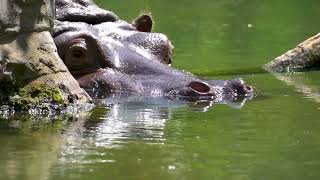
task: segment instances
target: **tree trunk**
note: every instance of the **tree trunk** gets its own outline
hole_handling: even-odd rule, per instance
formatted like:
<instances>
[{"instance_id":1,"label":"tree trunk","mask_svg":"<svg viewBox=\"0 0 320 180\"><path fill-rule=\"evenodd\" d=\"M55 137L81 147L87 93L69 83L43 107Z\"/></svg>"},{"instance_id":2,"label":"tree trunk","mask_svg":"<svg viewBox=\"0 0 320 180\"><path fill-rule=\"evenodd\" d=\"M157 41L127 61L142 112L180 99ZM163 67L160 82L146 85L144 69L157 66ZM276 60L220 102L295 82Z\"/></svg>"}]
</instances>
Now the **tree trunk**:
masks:
<instances>
[{"instance_id":1,"label":"tree trunk","mask_svg":"<svg viewBox=\"0 0 320 180\"><path fill-rule=\"evenodd\" d=\"M300 44L295 48L278 57L264 66L265 69L272 72L288 72L297 71L316 70L320 69L320 33L319 33Z\"/></svg>"}]
</instances>

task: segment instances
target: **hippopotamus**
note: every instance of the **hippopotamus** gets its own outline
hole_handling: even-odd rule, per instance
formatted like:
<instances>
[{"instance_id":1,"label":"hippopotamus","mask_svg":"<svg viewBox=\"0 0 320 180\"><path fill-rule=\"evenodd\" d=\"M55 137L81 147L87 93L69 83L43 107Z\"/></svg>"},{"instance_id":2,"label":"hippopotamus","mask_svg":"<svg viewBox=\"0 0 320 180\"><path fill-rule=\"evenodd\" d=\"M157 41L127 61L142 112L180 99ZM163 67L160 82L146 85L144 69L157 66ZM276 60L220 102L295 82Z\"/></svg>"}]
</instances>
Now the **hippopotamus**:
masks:
<instances>
[{"instance_id":1,"label":"hippopotamus","mask_svg":"<svg viewBox=\"0 0 320 180\"><path fill-rule=\"evenodd\" d=\"M253 92L253 88L245 83L242 79L224 80L205 80L184 71L175 69L171 66L173 46L168 37L161 33L152 32L153 21L150 13L145 13L139 16L132 22L127 22L119 19L119 17L112 12L97 7L94 3L89 0L56 0L56 7L57 9L56 14L57 20L54 27L53 36L59 55L71 73L77 80L82 88L84 88L90 95L99 97L108 95L112 93L127 93L140 94L154 96L162 96L171 98L196 99L204 99L233 98L239 96L252 96Z\"/></svg>"}]
</instances>

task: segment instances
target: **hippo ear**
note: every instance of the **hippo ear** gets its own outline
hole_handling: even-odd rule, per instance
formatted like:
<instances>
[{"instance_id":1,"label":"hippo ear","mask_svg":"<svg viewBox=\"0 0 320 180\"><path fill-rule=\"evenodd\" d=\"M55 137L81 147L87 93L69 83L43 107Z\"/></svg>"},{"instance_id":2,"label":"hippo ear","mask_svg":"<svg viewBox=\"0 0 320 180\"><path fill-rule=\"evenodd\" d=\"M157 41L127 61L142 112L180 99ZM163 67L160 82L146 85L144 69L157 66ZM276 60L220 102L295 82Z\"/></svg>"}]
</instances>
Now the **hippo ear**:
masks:
<instances>
[{"instance_id":1,"label":"hippo ear","mask_svg":"<svg viewBox=\"0 0 320 180\"><path fill-rule=\"evenodd\" d=\"M143 14L138 17L134 20L133 24L136 28L138 31L143 32L150 32L152 31L153 21L150 13L147 13Z\"/></svg>"},{"instance_id":2,"label":"hippo ear","mask_svg":"<svg viewBox=\"0 0 320 180\"><path fill-rule=\"evenodd\" d=\"M198 81L195 81L191 82L186 86L189 87L193 90L200 93L206 93L210 92L210 85L209 85L206 83Z\"/></svg>"}]
</instances>

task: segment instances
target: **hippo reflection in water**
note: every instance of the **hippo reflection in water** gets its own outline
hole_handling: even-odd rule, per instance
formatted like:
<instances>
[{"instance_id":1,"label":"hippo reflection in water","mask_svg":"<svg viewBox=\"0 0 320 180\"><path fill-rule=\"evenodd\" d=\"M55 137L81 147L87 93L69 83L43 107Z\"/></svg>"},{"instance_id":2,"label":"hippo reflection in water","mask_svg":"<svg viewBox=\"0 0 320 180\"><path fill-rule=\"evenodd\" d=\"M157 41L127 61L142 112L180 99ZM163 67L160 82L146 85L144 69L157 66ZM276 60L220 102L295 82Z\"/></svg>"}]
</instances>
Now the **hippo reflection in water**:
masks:
<instances>
[{"instance_id":1,"label":"hippo reflection in water","mask_svg":"<svg viewBox=\"0 0 320 180\"><path fill-rule=\"evenodd\" d=\"M189 73L171 68L172 46L168 38L163 34L151 32L152 26L152 21L151 16L144 14L137 18L132 24L121 20L113 13L99 8L90 1L86 0L70 1L72 0L57 0L56 4L57 10L57 19L54 30L53 35L59 54L70 71L73 76L77 79L81 87L88 91L90 95L102 97L111 93L121 92L154 96L163 96L171 98L178 98L194 100L203 99L209 100L214 99L232 99L238 96L251 96L253 93L253 88L245 84L243 80L239 79L231 80L203 80Z\"/></svg>"}]
</instances>

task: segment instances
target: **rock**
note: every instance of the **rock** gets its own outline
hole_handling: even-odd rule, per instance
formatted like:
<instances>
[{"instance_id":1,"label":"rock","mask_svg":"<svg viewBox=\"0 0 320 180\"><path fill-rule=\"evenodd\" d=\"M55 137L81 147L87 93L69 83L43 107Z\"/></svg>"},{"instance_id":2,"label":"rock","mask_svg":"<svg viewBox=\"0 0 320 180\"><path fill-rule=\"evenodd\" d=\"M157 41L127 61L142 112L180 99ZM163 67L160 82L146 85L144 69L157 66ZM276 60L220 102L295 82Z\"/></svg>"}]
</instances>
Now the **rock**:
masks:
<instances>
[{"instance_id":1,"label":"rock","mask_svg":"<svg viewBox=\"0 0 320 180\"><path fill-rule=\"evenodd\" d=\"M296 48L295 48L276 58L275 59L264 66L265 69L272 72L290 72L295 71L316 70L320 69L320 33L299 44Z\"/></svg>"},{"instance_id":2,"label":"rock","mask_svg":"<svg viewBox=\"0 0 320 180\"><path fill-rule=\"evenodd\" d=\"M29 103L39 105L43 102L58 104L70 104L68 103L79 104L89 102L91 99L69 72L57 53L57 49L49 32L53 28L54 14L54 0L18 0L14 1L8 0L1 0L0 5L0 105L8 104L11 105L17 105L17 102ZM31 105L25 107L34 107Z\"/></svg>"},{"instance_id":3,"label":"rock","mask_svg":"<svg viewBox=\"0 0 320 180\"><path fill-rule=\"evenodd\" d=\"M8 0L1 0L0 5L0 37L9 33L13 33L15 34L23 32L46 31L50 31L54 25L55 11L54 0L14 0L16 1Z\"/></svg>"}]
</instances>

